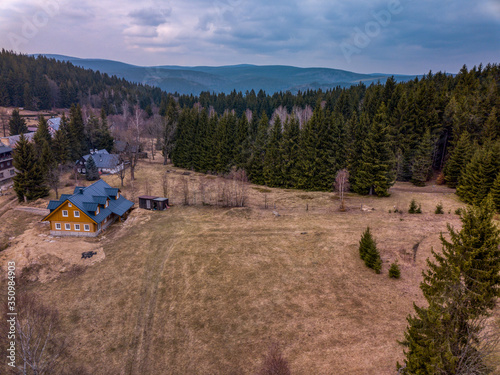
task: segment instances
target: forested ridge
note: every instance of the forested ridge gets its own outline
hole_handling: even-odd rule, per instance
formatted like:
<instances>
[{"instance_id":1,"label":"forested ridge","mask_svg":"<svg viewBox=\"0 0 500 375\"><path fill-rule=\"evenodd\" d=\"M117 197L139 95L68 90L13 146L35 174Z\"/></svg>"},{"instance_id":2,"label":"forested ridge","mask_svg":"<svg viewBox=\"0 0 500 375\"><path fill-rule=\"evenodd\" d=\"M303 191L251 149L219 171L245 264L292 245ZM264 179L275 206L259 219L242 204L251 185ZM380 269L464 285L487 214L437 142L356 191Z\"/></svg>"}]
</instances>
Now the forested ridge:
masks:
<instances>
[{"instance_id":1,"label":"forested ridge","mask_svg":"<svg viewBox=\"0 0 500 375\"><path fill-rule=\"evenodd\" d=\"M252 182L269 186L331 191L337 170L349 169L351 189L357 193L384 196L395 181L410 181L417 185L424 185L432 175L438 174L438 181L457 188L457 193L468 203L478 202L491 192L498 205L500 198L500 67L496 64L480 65L469 70L465 65L457 75L430 72L421 79L400 83L391 78L385 83L367 86L362 83L348 88L337 87L327 91L281 92L270 95L262 91L241 93L234 91L229 95L204 92L197 96L163 92L159 89L132 83L41 56L35 58L4 51L0 55L0 105L38 108L67 107L74 104L104 109L105 115L142 110L149 116L161 116L163 130L158 143L166 159L170 158L176 166L211 173L227 173L233 168L245 169Z\"/></svg>"}]
</instances>

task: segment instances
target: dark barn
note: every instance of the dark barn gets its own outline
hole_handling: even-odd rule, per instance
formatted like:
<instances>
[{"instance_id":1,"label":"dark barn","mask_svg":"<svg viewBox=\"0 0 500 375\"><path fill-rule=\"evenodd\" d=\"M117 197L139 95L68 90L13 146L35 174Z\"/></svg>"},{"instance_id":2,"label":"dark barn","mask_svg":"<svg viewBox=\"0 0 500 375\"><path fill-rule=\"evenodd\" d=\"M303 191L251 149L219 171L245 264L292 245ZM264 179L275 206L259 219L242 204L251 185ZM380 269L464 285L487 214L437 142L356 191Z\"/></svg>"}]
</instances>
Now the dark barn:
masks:
<instances>
[{"instance_id":1,"label":"dark barn","mask_svg":"<svg viewBox=\"0 0 500 375\"><path fill-rule=\"evenodd\" d=\"M157 197L155 196L149 196L145 195L139 197L139 207L144 209L153 210L164 210L168 208L168 198Z\"/></svg>"}]
</instances>

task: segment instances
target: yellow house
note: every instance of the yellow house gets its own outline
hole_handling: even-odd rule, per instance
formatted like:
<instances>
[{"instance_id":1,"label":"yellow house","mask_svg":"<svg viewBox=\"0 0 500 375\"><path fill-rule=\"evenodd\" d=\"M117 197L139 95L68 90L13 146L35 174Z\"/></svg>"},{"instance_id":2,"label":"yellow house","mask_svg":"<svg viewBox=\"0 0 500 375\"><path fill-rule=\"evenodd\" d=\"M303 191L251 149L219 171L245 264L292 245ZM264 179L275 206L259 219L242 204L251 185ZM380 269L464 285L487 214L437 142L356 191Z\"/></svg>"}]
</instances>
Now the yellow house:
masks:
<instances>
[{"instance_id":1,"label":"yellow house","mask_svg":"<svg viewBox=\"0 0 500 375\"><path fill-rule=\"evenodd\" d=\"M113 188L102 180L100 180L87 187L76 187L73 194L63 194L57 202L53 200L49 202L48 208L50 212L42 221L50 221L50 234L58 236L85 236L94 237L116 220L121 219L129 212L134 203L121 196L119 188Z\"/></svg>"}]
</instances>

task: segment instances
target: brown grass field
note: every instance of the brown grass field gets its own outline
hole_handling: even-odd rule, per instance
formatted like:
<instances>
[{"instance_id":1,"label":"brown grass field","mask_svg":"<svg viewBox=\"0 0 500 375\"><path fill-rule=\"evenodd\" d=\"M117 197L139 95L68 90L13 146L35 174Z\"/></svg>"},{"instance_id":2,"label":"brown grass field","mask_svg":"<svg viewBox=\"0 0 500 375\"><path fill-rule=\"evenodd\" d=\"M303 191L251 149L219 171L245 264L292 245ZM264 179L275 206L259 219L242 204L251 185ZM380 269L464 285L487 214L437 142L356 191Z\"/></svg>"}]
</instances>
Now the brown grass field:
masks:
<instances>
[{"instance_id":1,"label":"brown grass field","mask_svg":"<svg viewBox=\"0 0 500 375\"><path fill-rule=\"evenodd\" d=\"M169 168L169 195L174 206L163 213L135 209L126 222L116 224L98 239L53 239L40 248L32 241L31 258L49 262L55 251L61 271L52 265L55 275L44 282L36 277L26 284L29 289L41 295L46 303L58 307L63 319L63 328L70 340L72 360L94 374L255 374L270 343L279 343L294 375L327 374L395 374L396 361L401 361L403 349L396 340L401 340L413 302L424 303L419 287L422 270L432 247L440 249L439 233L446 232L447 222L458 229L460 222L454 210L462 205L450 189L433 185L417 188L405 183L395 184L389 198L347 196L348 212L338 212L339 202L334 193L296 191L249 186L247 208L229 208L203 206L193 193L200 178L217 184L218 178L193 173L184 177L177 168L141 160L133 190L127 176L123 193L130 198L149 192L161 196L160 175ZM0 265L30 246L29 240L48 234L47 226L39 222L40 217L25 217L26 213L10 210L0 220L13 221L25 228L25 233L15 232L12 246L0 254ZM367 225L371 227L384 263L380 276L365 267L358 255L358 242ZM190 180L192 203L196 198L198 205L183 206L179 182L183 177ZM423 215L389 213L395 206L406 211L412 197L421 203ZM104 254L96 261L78 259L82 249L96 247ZM398 280L388 278L389 264L396 260L400 263L402 277ZM82 272L66 272L70 264L85 265ZM433 214L437 202L443 202L445 215ZM111 185L120 186L117 176L104 176ZM63 192L72 191L72 182L68 180ZM371 211L361 211L361 204L375 208ZM415 255L412 247L420 243ZM272 213L275 206L281 217Z\"/></svg>"}]
</instances>

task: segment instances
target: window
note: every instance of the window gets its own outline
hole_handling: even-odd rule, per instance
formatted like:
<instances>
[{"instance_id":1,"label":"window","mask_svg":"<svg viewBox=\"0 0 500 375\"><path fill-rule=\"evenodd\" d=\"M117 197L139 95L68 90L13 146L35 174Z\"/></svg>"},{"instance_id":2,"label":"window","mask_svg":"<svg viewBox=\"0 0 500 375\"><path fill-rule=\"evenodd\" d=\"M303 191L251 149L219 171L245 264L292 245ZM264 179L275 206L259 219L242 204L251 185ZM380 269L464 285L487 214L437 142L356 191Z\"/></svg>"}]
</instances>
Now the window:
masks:
<instances>
[{"instance_id":1,"label":"window","mask_svg":"<svg viewBox=\"0 0 500 375\"><path fill-rule=\"evenodd\" d=\"M68 203L68 207L72 207L72 204L70 203Z\"/></svg>"},{"instance_id":2,"label":"window","mask_svg":"<svg viewBox=\"0 0 500 375\"><path fill-rule=\"evenodd\" d=\"M65 230L71 230L71 224L67 223L65 225Z\"/></svg>"},{"instance_id":3,"label":"window","mask_svg":"<svg viewBox=\"0 0 500 375\"><path fill-rule=\"evenodd\" d=\"M4 177L4 173L2 173L4 172L0 173L0 178L3 178Z\"/></svg>"},{"instance_id":4,"label":"window","mask_svg":"<svg viewBox=\"0 0 500 375\"><path fill-rule=\"evenodd\" d=\"M76 231L80 231L80 224L74 224L74 230Z\"/></svg>"},{"instance_id":5,"label":"window","mask_svg":"<svg viewBox=\"0 0 500 375\"><path fill-rule=\"evenodd\" d=\"M84 231L90 231L90 225L88 224L84 224Z\"/></svg>"},{"instance_id":6,"label":"window","mask_svg":"<svg viewBox=\"0 0 500 375\"><path fill-rule=\"evenodd\" d=\"M10 170L10 174L12 177L15 173L15 171L14 170Z\"/></svg>"},{"instance_id":7,"label":"window","mask_svg":"<svg viewBox=\"0 0 500 375\"><path fill-rule=\"evenodd\" d=\"M62 216L64 217L68 217L68 211L67 210L63 210L62 212Z\"/></svg>"},{"instance_id":8,"label":"window","mask_svg":"<svg viewBox=\"0 0 500 375\"><path fill-rule=\"evenodd\" d=\"M80 217L80 212L75 210L74 213L74 217Z\"/></svg>"},{"instance_id":9,"label":"window","mask_svg":"<svg viewBox=\"0 0 500 375\"><path fill-rule=\"evenodd\" d=\"M57 230L61 230L61 223L56 223L55 226L56 231Z\"/></svg>"}]
</instances>

